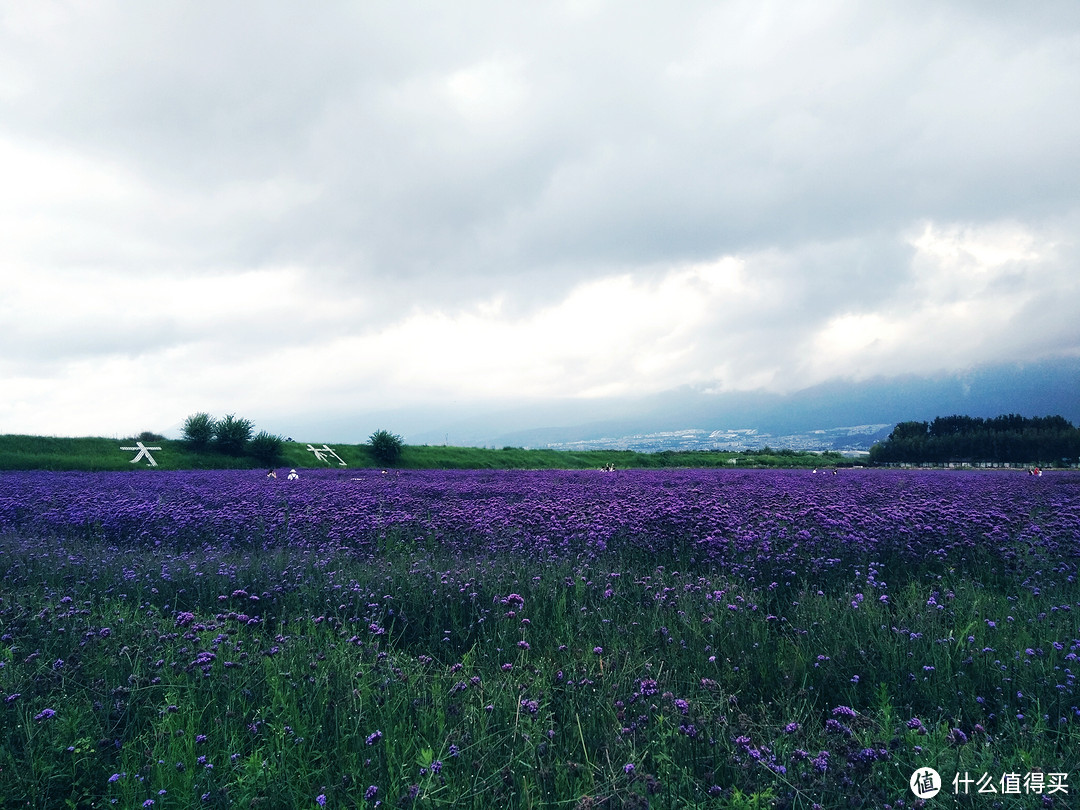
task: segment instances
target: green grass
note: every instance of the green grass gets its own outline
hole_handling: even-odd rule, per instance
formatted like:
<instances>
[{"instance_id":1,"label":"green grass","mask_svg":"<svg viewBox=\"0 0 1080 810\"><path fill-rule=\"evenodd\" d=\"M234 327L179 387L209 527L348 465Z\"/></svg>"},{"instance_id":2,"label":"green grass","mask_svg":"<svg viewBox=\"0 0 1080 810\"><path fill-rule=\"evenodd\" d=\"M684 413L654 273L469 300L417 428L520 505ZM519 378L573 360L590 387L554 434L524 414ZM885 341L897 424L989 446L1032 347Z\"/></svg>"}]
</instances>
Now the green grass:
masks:
<instances>
[{"instance_id":1,"label":"green grass","mask_svg":"<svg viewBox=\"0 0 1080 810\"><path fill-rule=\"evenodd\" d=\"M14 435L2 435L0 439L0 470L52 470L115 471L150 468L145 460L132 464L136 451L121 450L120 447L135 447L136 438L112 439L93 437L79 437L75 438ZM257 468L264 465L254 459L247 457L236 457L214 452L200 453L190 450L184 442L170 440L144 441L146 447L160 447L161 451L151 451L159 469L234 469ZM293 457L298 461L302 459L301 446L285 457Z\"/></svg>"},{"instance_id":2,"label":"green grass","mask_svg":"<svg viewBox=\"0 0 1080 810\"><path fill-rule=\"evenodd\" d=\"M563 451L506 447L502 449L420 445L407 445L395 467L410 469L583 469L598 468L611 464L619 468L678 467L814 467L842 462L839 454L780 452L735 453L700 451L643 453L631 451ZM15 435L0 435L0 470L57 470L113 471L149 468L145 460L131 464L137 453L119 448L135 445L135 439L112 439L93 437L67 438ZM212 451L194 452L182 441L164 439L143 444L163 448L152 453L159 469L250 469L267 468L264 463L247 456L236 457ZM282 456L276 465L279 469L338 466L333 457L326 463L318 461L305 442L284 442ZM382 466L372 456L367 444L329 444L350 468L377 468ZM324 443L312 442L313 447L322 448Z\"/></svg>"},{"instance_id":3,"label":"green grass","mask_svg":"<svg viewBox=\"0 0 1080 810\"><path fill-rule=\"evenodd\" d=\"M878 807L912 800L907 779L917 767L934 766L949 780L954 772L1069 771L1075 789L1080 732L1073 695L1053 686L1068 683L1051 643L1075 644L1075 621L1056 606L1080 599L1077 585L1048 596L986 588L962 578L910 579L881 602L856 580L821 593L779 583L773 588L729 581L717 571L676 571L641 557L535 565L508 558L437 558L405 550L376 561L277 548L223 557L210 547L181 554L59 542L27 543L8 535L0 548L7 564L0 610L0 692L18 698L0 701L0 804L24 807L141 807L308 807L374 807L567 807ZM1033 796L1003 797L1005 807L1031 807ZM814 766L822 751L830 752L827 769ZM900 572L882 572L902 584Z\"/></svg>"}]
</instances>

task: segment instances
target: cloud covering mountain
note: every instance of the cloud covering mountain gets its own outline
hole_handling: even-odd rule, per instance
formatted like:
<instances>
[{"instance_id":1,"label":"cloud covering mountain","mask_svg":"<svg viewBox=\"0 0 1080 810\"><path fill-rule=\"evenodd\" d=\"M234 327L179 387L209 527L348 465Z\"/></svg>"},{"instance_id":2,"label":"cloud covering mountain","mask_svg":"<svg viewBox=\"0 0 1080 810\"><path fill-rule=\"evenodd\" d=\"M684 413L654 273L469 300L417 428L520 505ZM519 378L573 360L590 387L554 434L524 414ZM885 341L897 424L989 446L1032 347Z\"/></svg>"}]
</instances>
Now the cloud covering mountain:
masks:
<instances>
[{"instance_id":1,"label":"cloud covering mountain","mask_svg":"<svg viewBox=\"0 0 1080 810\"><path fill-rule=\"evenodd\" d=\"M1080 358L1035 363L990 365L955 374L917 375L875 378L861 382L837 381L783 394L764 391L720 392L689 386L648 396L532 401L528 403L488 403L481 405L449 402L441 406L365 412L336 419L318 411L298 417L282 427L293 434L359 443L381 425L392 424L414 444L544 447L605 440L607 445L627 444L626 438L664 432L696 431L706 435L714 432L755 431L738 446L795 446L815 431L835 431L841 446L865 447L886 435L898 421L932 421L935 417L961 414L986 418L1014 413L1028 417L1060 415L1080 426ZM858 438L847 441L843 430L870 426L876 429L852 431ZM684 444L696 446L704 440L697 433ZM649 445L650 440L630 442L634 447ZM718 436L711 444L729 441Z\"/></svg>"}]
</instances>

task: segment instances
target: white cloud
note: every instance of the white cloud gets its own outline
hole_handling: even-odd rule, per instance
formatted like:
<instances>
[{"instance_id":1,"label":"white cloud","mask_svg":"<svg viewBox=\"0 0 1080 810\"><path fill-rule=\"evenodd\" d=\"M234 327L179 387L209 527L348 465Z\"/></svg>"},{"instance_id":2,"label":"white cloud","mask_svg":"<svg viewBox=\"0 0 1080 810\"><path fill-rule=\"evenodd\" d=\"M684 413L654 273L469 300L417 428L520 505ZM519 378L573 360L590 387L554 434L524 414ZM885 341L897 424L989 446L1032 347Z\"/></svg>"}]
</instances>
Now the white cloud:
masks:
<instances>
[{"instance_id":1,"label":"white cloud","mask_svg":"<svg viewBox=\"0 0 1080 810\"><path fill-rule=\"evenodd\" d=\"M347 351L358 356L381 359L381 373L394 387L422 398L437 395L526 398L611 396L651 392L705 378L708 366L702 366L698 333L734 309L732 293L748 287L738 260L729 259L671 271L658 280L619 275L582 283L557 303L523 316L507 314L498 300L483 303L472 310L453 313L423 310L376 334L356 338Z\"/></svg>"},{"instance_id":2,"label":"white cloud","mask_svg":"<svg viewBox=\"0 0 1080 810\"><path fill-rule=\"evenodd\" d=\"M1075 301L1078 282L1066 283L1057 245L1012 222L976 229L927 223L909 239L914 249L903 282L872 308L805 315L808 287L787 295L778 268L807 259L768 252L671 267L660 276L624 273L582 282L548 306L521 312L504 291L465 309L417 307L398 320L368 328L353 315L365 305L358 299L325 299L305 287L302 268L277 268L211 277L194 284L178 277L112 280L93 274L73 275L61 286L56 278L20 279L2 314L9 330L27 340L41 339L45 353L56 326L19 319L37 297L49 293L57 310L78 314L64 326L72 344L84 337L83 355L64 361L6 365L11 397L4 417L45 433L49 425L68 424L78 431L132 432L140 413L160 413L172 425L194 409L277 415L323 407L334 413L382 409L426 402L638 396L690 384L716 389L789 391L837 377L855 378L966 367L979 362L989 344L1002 360L1022 359L1040 351L1052 325L1027 323L1030 304L1062 290ZM1064 321L1056 341L1074 339L1077 330ZM164 323L170 326L156 339L147 338Z\"/></svg>"},{"instance_id":3,"label":"white cloud","mask_svg":"<svg viewBox=\"0 0 1080 810\"><path fill-rule=\"evenodd\" d=\"M1077 330L1070 321L1046 316L1045 301L1052 296L1075 302L1080 286L1072 266L1076 256L1059 256L1060 235L1042 234L1011 221L977 227L928 223L909 240L916 251L912 260L909 281L900 287L895 298L870 311L844 312L829 319L815 332L813 355L806 365L818 380L834 375L862 378L878 375L962 369L990 361L1007 362L1042 356L1047 343L1066 347L1076 342Z\"/></svg>"},{"instance_id":4,"label":"white cloud","mask_svg":"<svg viewBox=\"0 0 1080 810\"><path fill-rule=\"evenodd\" d=\"M138 422L168 422L189 409L289 411L314 401L342 410L458 398L601 397L697 384L719 390L791 389L836 377L862 377L1064 354L1080 350L1075 234L1080 212L1080 117L1073 102L1080 92L1080 14L1070 2L1023 8L969 3L881 5L740 2L631 7L603 2L567 2L548 10L470 0L459 4L365 5L329 2L302 13L277 2L218 6L37 3L0 8L0 326L7 339L0 361L0 384L16 395L0 408L0 430ZM153 380L156 399L121 397L132 377Z\"/></svg>"},{"instance_id":5,"label":"white cloud","mask_svg":"<svg viewBox=\"0 0 1080 810\"><path fill-rule=\"evenodd\" d=\"M522 67L519 60L491 59L469 67L455 71L445 79L445 86L451 102L463 117L474 120L481 125L487 126L513 120L518 114L527 97L527 88L521 76Z\"/></svg>"}]
</instances>

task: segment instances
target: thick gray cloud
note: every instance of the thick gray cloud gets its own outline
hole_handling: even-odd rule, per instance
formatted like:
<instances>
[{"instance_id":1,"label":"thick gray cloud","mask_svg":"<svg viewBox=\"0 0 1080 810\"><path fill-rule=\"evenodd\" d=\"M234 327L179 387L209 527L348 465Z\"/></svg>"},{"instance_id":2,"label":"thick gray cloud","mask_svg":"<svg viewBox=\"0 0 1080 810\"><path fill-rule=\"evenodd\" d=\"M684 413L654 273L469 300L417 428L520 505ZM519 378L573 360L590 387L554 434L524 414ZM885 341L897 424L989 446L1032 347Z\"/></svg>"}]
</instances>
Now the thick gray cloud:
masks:
<instances>
[{"instance_id":1,"label":"thick gray cloud","mask_svg":"<svg viewBox=\"0 0 1080 810\"><path fill-rule=\"evenodd\" d=\"M686 3L662 7L586 1L523 6L475 0L461 3L354 4L61 2L0 5L0 168L10 180L0 194L0 270L8 299L0 318L11 339L0 373L77 382L75 368L86 359L146 357L203 368L293 350L299 362L395 347L438 322L461 352L482 354L494 335L508 346L542 328L569 328L561 313L594 318L632 347L663 333L673 348L633 373L601 373L602 354L531 356L541 379L598 378L597 389L700 382L711 373L727 388L810 384L832 375L898 373L939 361L958 365L1077 351L1080 335L1065 315L1077 305L1075 228L1080 212L1080 9L1073 3ZM917 335L950 318L971 330L976 311L996 327L952 343L955 352L921 350ZM725 260L741 261L741 283L704 292L689 269ZM672 309L708 300L712 311L679 320L637 311L638 302L665 289ZM436 372L423 362L404 375L368 358L358 364L386 387ZM579 293L591 281L619 293L642 325L606 312L604 295ZM360 372L327 397L373 399ZM499 362L463 364L459 372L493 380ZM1035 334L1026 325L1046 311L1063 319ZM398 364L431 354L422 343L403 351ZM149 303L141 314L127 305L136 294ZM424 395L406 386L399 398Z\"/></svg>"}]
</instances>

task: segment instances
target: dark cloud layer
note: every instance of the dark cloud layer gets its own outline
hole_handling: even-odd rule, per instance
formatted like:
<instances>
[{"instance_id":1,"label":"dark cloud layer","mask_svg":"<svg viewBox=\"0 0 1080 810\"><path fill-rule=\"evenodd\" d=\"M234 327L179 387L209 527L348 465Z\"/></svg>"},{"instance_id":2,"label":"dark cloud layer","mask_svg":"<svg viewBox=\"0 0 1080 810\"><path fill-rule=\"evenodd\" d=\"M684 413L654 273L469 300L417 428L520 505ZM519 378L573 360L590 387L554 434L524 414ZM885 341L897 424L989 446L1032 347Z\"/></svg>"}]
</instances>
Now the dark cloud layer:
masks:
<instances>
[{"instance_id":1,"label":"dark cloud layer","mask_svg":"<svg viewBox=\"0 0 1080 810\"><path fill-rule=\"evenodd\" d=\"M1076 351L1080 335L1065 324L1027 335L1022 324L1048 311L1062 316L1077 304L1075 226L1080 213L1080 48L1080 8L1074 3L689 3L660 7L586 1L528 6L478 1L459 3L190 3L166 6L123 2L14 4L0 10L0 161L11 181L0 195L1 271L22 289L19 307L0 310L0 323L21 337L8 364L157 351L214 351L215 341L255 348L370 340L421 315L446 315L457 329L476 308L520 324L549 322L582 284L629 276L642 291L692 267L735 256L749 283L715 300L716 318L700 317L686 351L728 369L725 384L747 387L772 374L814 383L831 368L817 353L857 327L882 330L857 358L838 355L833 372L902 366L890 345L921 323L977 311L998 323L981 346L960 342L955 363L974 363L1006 351L1052 355ZM160 322L120 321L109 308L43 321L24 304L67 275L93 271L120 294L130 279L160 279L166 290ZM241 299L199 318L200 301L175 292L185 280L212 297L219 283ZM973 239L999 248L974 252L982 270L968 274L943 245L968 251ZM939 274L956 273L962 291L926 283L928 260ZM928 226L938 241L915 244Z\"/></svg>"}]
</instances>

